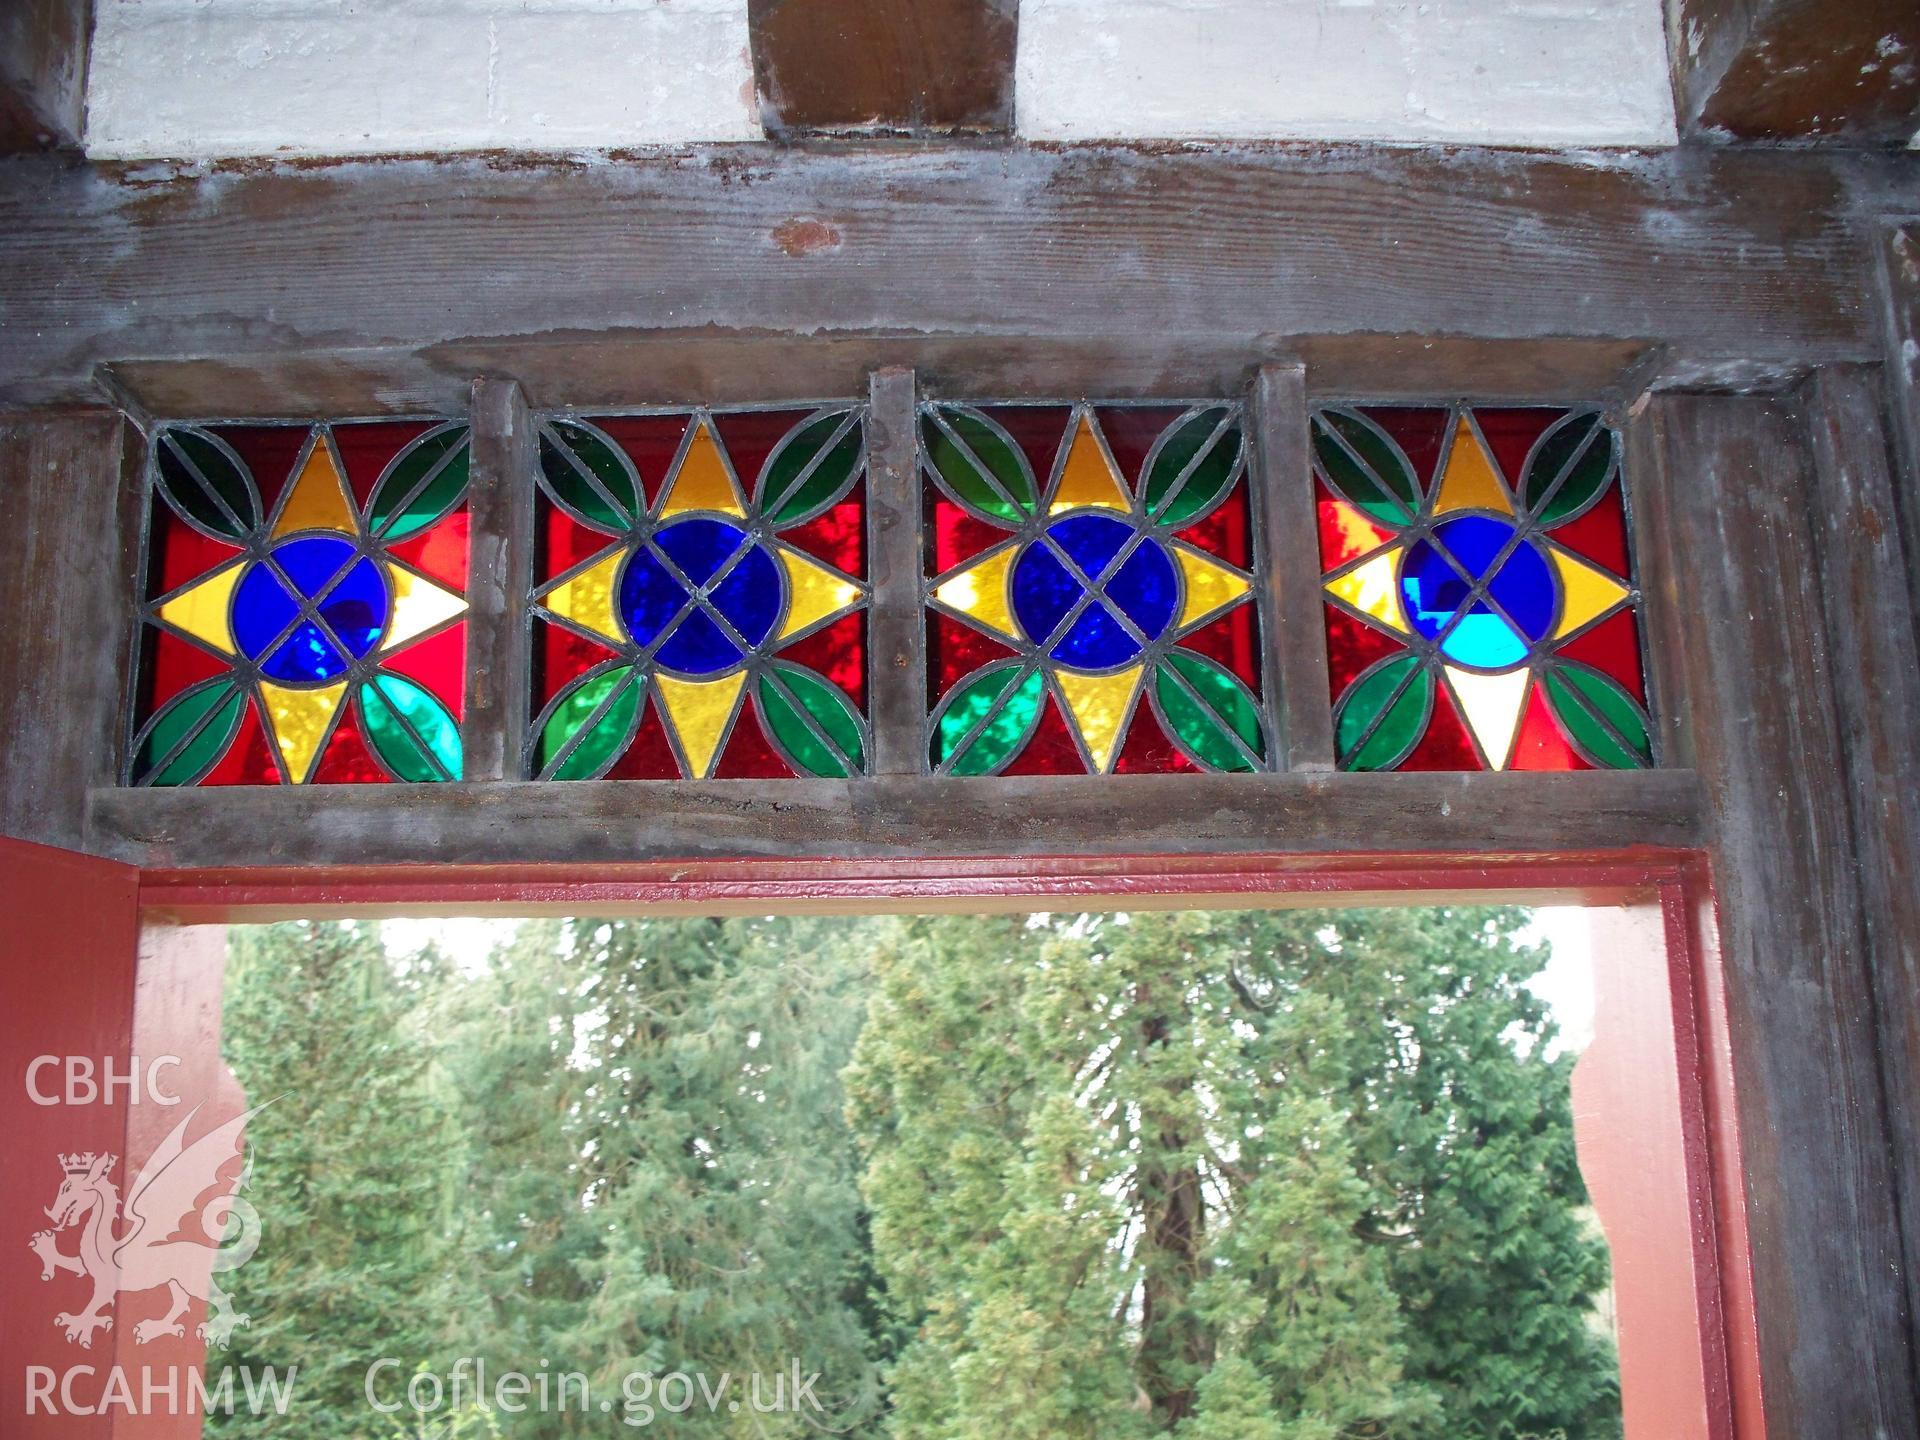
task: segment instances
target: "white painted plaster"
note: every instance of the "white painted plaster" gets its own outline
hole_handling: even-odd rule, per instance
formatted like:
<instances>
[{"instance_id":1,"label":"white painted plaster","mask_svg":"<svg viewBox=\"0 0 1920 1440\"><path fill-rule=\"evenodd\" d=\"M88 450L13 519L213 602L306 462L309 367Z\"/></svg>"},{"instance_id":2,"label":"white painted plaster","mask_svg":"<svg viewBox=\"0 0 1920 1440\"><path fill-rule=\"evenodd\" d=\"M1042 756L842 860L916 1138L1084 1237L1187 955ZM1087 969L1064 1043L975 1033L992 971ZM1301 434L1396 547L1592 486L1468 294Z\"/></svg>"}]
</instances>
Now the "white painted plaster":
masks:
<instances>
[{"instance_id":1,"label":"white painted plaster","mask_svg":"<svg viewBox=\"0 0 1920 1440\"><path fill-rule=\"evenodd\" d=\"M203 158L483 150L572 151L761 138L748 53L746 0L99 0L89 87L88 150L101 158ZM1578 147L1662 145L1675 139L1660 0L1022 0L1016 82L1018 132L1031 139L1312 139Z\"/></svg>"},{"instance_id":2,"label":"white painted plaster","mask_svg":"<svg viewBox=\"0 0 1920 1440\"><path fill-rule=\"evenodd\" d=\"M105 158L200 158L510 149L555 151L762 138L752 92L745 0L101 0L90 64L87 149Z\"/></svg>"},{"instance_id":3,"label":"white painted plaster","mask_svg":"<svg viewBox=\"0 0 1920 1440\"><path fill-rule=\"evenodd\" d=\"M1290 138L1556 147L1659 146L1676 141L1661 0L1022 0L1015 91L1018 130L1027 137L1048 140Z\"/></svg>"}]
</instances>

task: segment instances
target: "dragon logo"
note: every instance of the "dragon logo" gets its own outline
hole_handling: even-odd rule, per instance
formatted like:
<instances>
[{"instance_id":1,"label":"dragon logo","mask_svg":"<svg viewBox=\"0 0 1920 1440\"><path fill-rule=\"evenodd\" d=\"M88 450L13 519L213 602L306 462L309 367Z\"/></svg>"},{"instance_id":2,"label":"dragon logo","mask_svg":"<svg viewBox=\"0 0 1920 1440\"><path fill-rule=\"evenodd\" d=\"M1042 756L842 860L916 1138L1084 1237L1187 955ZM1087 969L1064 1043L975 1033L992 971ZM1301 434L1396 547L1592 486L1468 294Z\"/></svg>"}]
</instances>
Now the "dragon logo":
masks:
<instances>
[{"instance_id":1,"label":"dragon logo","mask_svg":"<svg viewBox=\"0 0 1920 1440\"><path fill-rule=\"evenodd\" d=\"M43 1281L65 1271L92 1280L92 1296L83 1310L54 1317L68 1340L90 1349L95 1330L111 1330L114 1296L165 1288L169 1296L166 1315L136 1322L133 1337L142 1344L163 1336L184 1337L181 1317L195 1298L207 1302L209 1310L195 1334L215 1346L226 1347L235 1328L249 1323L249 1315L236 1312L215 1276L243 1265L259 1245L260 1223L252 1206L235 1194L249 1178L250 1159L227 1180L220 1173L244 1154L241 1137L245 1124L264 1104L221 1125L187 1146L183 1138L198 1106L167 1135L134 1181L125 1208L126 1229L116 1233L123 1219L119 1192L110 1178L118 1156L89 1152L58 1157L65 1177L47 1214L54 1225L33 1235L29 1246L41 1259ZM58 1250L57 1233L81 1226L77 1253ZM189 1224L197 1211L201 1238Z\"/></svg>"}]
</instances>

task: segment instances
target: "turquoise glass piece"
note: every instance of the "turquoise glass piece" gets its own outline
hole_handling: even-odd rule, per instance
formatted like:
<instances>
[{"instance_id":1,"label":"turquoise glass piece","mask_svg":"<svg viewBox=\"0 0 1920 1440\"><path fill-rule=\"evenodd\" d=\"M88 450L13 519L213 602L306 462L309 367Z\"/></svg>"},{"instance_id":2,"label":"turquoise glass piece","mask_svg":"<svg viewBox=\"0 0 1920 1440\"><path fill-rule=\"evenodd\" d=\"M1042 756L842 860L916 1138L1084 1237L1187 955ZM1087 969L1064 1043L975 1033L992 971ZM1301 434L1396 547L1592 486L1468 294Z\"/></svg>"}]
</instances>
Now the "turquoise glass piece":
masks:
<instances>
[{"instance_id":1,"label":"turquoise glass piece","mask_svg":"<svg viewBox=\"0 0 1920 1440\"><path fill-rule=\"evenodd\" d=\"M1438 523L1431 536L1411 546L1401 566L1401 582L1409 624L1428 640L1438 640L1442 654L1460 665L1481 669L1499 669L1520 663L1551 628L1557 608L1557 586L1546 560L1532 543L1517 539L1515 526L1497 518L1470 515Z\"/></svg>"}]
</instances>

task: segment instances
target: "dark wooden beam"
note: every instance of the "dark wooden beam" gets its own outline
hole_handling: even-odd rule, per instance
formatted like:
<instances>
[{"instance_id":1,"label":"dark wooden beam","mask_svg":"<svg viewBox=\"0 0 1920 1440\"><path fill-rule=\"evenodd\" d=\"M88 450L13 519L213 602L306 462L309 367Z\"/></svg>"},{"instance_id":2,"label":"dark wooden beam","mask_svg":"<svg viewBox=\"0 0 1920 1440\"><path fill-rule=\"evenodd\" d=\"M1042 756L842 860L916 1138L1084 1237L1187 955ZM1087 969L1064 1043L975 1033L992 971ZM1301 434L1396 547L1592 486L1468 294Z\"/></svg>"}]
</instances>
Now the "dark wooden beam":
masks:
<instances>
[{"instance_id":1,"label":"dark wooden beam","mask_svg":"<svg viewBox=\"0 0 1920 1440\"><path fill-rule=\"evenodd\" d=\"M93 0L9 0L0 6L0 153L77 147L81 141L84 127L87 62L93 23Z\"/></svg>"},{"instance_id":2,"label":"dark wooden beam","mask_svg":"<svg viewBox=\"0 0 1920 1440\"><path fill-rule=\"evenodd\" d=\"M1339 855L1428 852L1549 855L1693 846L1699 840L1697 783L1687 771L1558 774L1313 774L945 779L882 777L854 782L804 781L613 783L524 782L515 784L93 791L91 848L157 867L409 863L595 863L726 857L898 857L1254 853Z\"/></svg>"},{"instance_id":3,"label":"dark wooden beam","mask_svg":"<svg viewBox=\"0 0 1920 1440\"><path fill-rule=\"evenodd\" d=\"M854 391L874 364L913 364L927 393L1195 393L1233 393L1263 360L1305 359L1312 383L1357 393L1486 391L1589 396L1661 346L1667 380L1750 386L1799 376L1814 362L1874 359L1864 205L1920 189L1913 163L1861 157L1685 151L1608 159L1332 148L1158 154L1118 149L810 152L722 146L722 150L588 167L462 160L365 162L162 177L17 158L0 166L0 405L93 397L87 380L102 361L156 415L349 413L458 406L476 372L519 378L532 405L747 398L743 392ZM817 221L832 238L796 253L780 239L796 221Z\"/></svg>"},{"instance_id":4,"label":"dark wooden beam","mask_svg":"<svg viewBox=\"0 0 1920 1440\"><path fill-rule=\"evenodd\" d=\"M1878 300L1883 334L1887 400L1899 464L1895 487L1895 516L1905 547L1909 596L1915 616L1920 618L1920 222L1886 224L1878 235Z\"/></svg>"},{"instance_id":5,"label":"dark wooden beam","mask_svg":"<svg viewBox=\"0 0 1920 1440\"><path fill-rule=\"evenodd\" d=\"M750 46L761 119L770 136L781 138L812 134L901 135L1009 134L1013 120L1013 79L1018 9L1014 0L748 0Z\"/></svg>"},{"instance_id":6,"label":"dark wooden beam","mask_svg":"<svg viewBox=\"0 0 1920 1440\"><path fill-rule=\"evenodd\" d=\"M1814 545L1831 648L1829 667L1847 747L1847 783L1877 1009L1878 1044L1894 1145L1910 1315L1920 1316L1920 1112L1909 1101L1920 1092L1920 653L1909 589L1912 563L1896 524L1896 498L1883 415L1883 385L1876 367L1834 367L1817 372L1799 398L1806 412L1816 469Z\"/></svg>"},{"instance_id":7,"label":"dark wooden beam","mask_svg":"<svg viewBox=\"0 0 1920 1440\"><path fill-rule=\"evenodd\" d=\"M1836 664L1858 659L1859 640L1837 641L1830 621L1863 622L1843 599L1832 612L1823 593L1821 487L1807 430L1793 399L1659 395L1635 410L1628 427L1646 611L1675 760L1698 767L1706 811L1718 938L1725 971L1760 1354L1770 1437L1920 1435L1888 1109L1876 1047L1876 987L1856 829L1848 788L1850 740L1832 674ZM1852 565L1868 558L1851 539Z\"/></svg>"},{"instance_id":8,"label":"dark wooden beam","mask_svg":"<svg viewBox=\"0 0 1920 1440\"><path fill-rule=\"evenodd\" d=\"M104 410L0 422L0 613L8 618L0 628L0 835L69 847L82 841L88 787L114 783L131 627L136 511L126 498L138 493L139 437L117 414Z\"/></svg>"},{"instance_id":9,"label":"dark wooden beam","mask_svg":"<svg viewBox=\"0 0 1920 1440\"><path fill-rule=\"evenodd\" d=\"M1920 125L1920 7L1906 0L1669 0L1669 31L1678 119L1683 136L1694 138L1833 141L1852 145L1904 146Z\"/></svg>"}]
</instances>

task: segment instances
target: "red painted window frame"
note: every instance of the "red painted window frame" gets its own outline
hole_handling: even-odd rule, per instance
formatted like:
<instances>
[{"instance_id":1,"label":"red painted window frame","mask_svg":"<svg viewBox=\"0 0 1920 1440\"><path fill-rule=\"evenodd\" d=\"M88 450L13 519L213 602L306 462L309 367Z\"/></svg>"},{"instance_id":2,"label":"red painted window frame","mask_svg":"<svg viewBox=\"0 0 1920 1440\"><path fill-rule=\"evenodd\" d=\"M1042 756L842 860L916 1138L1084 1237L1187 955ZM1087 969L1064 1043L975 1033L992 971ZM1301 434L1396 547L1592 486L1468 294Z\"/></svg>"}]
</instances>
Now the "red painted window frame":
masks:
<instances>
[{"instance_id":1,"label":"red painted window frame","mask_svg":"<svg viewBox=\"0 0 1920 1440\"><path fill-rule=\"evenodd\" d=\"M170 967L205 977L218 962L217 925L293 917L952 910L1228 905L1380 905L1456 901L1579 904L1599 908L1596 1038L1575 1072L1576 1133L1593 1197L1613 1249L1627 1440L1763 1440L1764 1424L1724 980L1705 859L1694 852L1649 849L1608 855L1303 857L1290 855L999 858L890 861L736 860L579 867L429 865L375 868L147 870L137 876L141 986ZM206 1045L218 1006L183 1004L178 993L147 1006L130 1030L134 1054ZM135 1116L127 1118L129 1152L155 1140Z\"/></svg>"}]
</instances>

